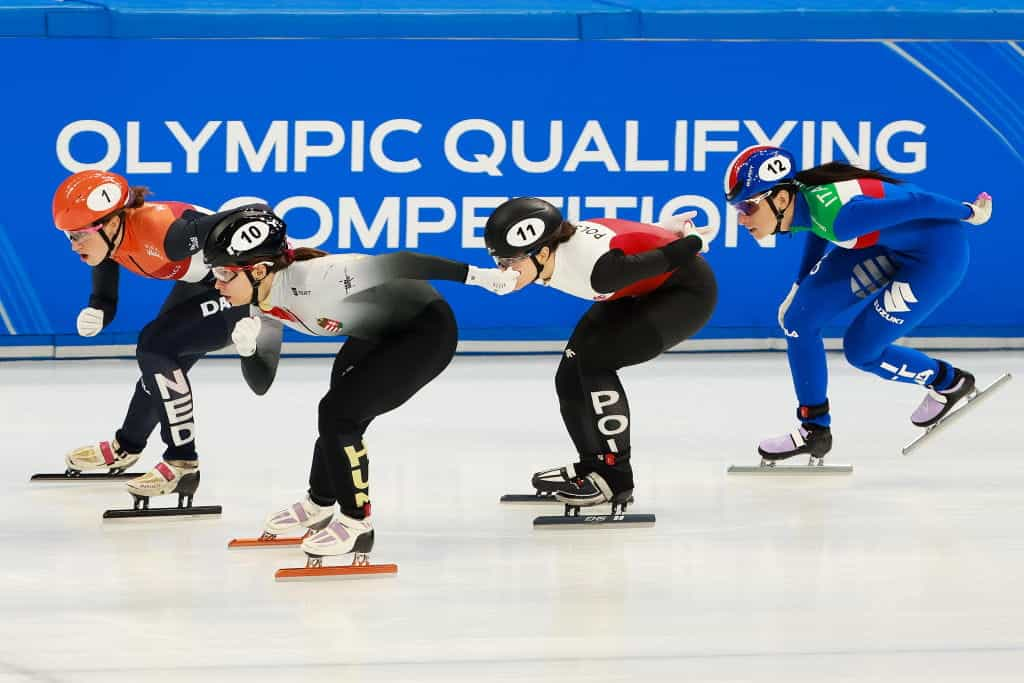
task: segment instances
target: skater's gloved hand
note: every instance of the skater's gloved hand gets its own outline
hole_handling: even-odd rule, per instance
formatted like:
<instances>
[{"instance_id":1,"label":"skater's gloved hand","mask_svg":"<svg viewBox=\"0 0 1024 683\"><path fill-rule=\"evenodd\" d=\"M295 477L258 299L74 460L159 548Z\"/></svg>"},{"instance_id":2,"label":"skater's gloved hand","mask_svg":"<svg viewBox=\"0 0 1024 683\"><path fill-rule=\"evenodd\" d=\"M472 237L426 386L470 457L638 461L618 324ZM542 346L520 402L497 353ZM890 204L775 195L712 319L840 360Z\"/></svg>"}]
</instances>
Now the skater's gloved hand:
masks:
<instances>
[{"instance_id":1,"label":"skater's gloved hand","mask_svg":"<svg viewBox=\"0 0 1024 683\"><path fill-rule=\"evenodd\" d=\"M657 226L678 234L683 235L686 224L692 225L692 221L697 215L697 211L689 211L679 214L673 215L657 223Z\"/></svg>"},{"instance_id":2,"label":"skater's gloved hand","mask_svg":"<svg viewBox=\"0 0 1024 683\"><path fill-rule=\"evenodd\" d=\"M789 292L778 308L777 320L780 327L787 336L797 337L797 333L791 333L785 328L784 321L785 315L795 296L799 288L798 284L794 283Z\"/></svg>"},{"instance_id":3,"label":"skater's gloved hand","mask_svg":"<svg viewBox=\"0 0 1024 683\"><path fill-rule=\"evenodd\" d=\"M521 272L510 269L503 270L496 268L480 268L469 265L465 284L479 286L499 295L505 295L513 292Z\"/></svg>"},{"instance_id":4,"label":"skater's gloved hand","mask_svg":"<svg viewBox=\"0 0 1024 683\"><path fill-rule=\"evenodd\" d=\"M91 337L96 335L103 329L104 323L104 314L102 310L91 307L86 307L80 311L76 321L78 334L84 337Z\"/></svg>"},{"instance_id":5,"label":"skater's gloved hand","mask_svg":"<svg viewBox=\"0 0 1024 683\"><path fill-rule=\"evenodd\" d=\"M249 317L239 320L235 325L232 334L232 340L240 356L245 357L249 357L254 355L256 351L257 338L259 334L261 326L261 319L258 317Z\"/></svg>"},{"instance_id":6,"label":"skater's gloved hand","mask_svg":"<svg viewBox=\"0 0 1024 683\"><path fill-rule=\"evenodd\" d=\"M672 216L660 222L658 226L675 233L683 237L694 235L700 239L701 243L700 253L707 253L709 249L709 243L714 238L716 231L710 227L698 228L693 224L692 219L697 216L697 211L690 211Z\"/></svg>"},{"instance_id":7,"label":"skater's gloved hand","mask_svg":"<svg viewBox=\"0 0 1024 683\"><path fill-rule=\"evenodd\" d=\"M964 220L973 225L981 225L985 223L990 219L992 211L992 197L985 192L981 192L972 203L964 202L972 211L972 215Z\"/></svg>"}]
</instances>

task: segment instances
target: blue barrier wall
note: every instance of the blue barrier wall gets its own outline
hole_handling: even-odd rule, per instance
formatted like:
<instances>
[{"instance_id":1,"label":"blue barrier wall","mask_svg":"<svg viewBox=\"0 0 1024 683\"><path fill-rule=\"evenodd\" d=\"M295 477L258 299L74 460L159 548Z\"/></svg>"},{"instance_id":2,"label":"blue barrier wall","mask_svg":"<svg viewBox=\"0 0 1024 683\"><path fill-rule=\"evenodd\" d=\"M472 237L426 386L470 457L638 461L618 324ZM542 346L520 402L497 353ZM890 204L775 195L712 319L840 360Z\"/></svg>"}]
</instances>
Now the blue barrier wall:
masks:
<instances>
[{"instance_id":1,"label":"blue barrier wall","mask_svg":"<svg viewBox=\"0 0 1024 683\"><path fill-rule=\"evenodd\" d=\"M720 279L721 305L701 337L749 349L778 336L774 310L792 280L802 238L760 246L738 230L722 199L722 173L733 152L768 139L792 149L805 166L843 158L898 174L926 188L968 201L983 189L995 196L995 218L971 234L972 263L964 286L914 334L949 339L984 338L1004 347L1024 339L1024 287L1013 271L1024 237L1013 220L1024 154L1024 46L1024 13L1005 2L962 10L954 3L846 3L728 2L630 2L246 2L213 4L194 2L3 2L0 13L0 63L4 65L0 128L6 168L0 223L0 345L131 344L170 285L124 274L118 317L106 333L88 341L74 336L74 318L88 297L89 269L77 262L48 216L52 191L69 172L88 167L111 168L154 190L155 198L188 201L213 209L250 198L263 198L285 214L292 234L308 246L375 253L404 247L485 265L480 230L490 208L509 196L528 194L551 198L572 218L611 215L647 221L691 208L718 231L708 257ZM586 303L537 287L503 299L444 282L466 340L505 342L565 339ZM303 37L309 40L255 40L251 37ZM480 40L407 39L468 37Z\"/></svg>"}]
</instances>

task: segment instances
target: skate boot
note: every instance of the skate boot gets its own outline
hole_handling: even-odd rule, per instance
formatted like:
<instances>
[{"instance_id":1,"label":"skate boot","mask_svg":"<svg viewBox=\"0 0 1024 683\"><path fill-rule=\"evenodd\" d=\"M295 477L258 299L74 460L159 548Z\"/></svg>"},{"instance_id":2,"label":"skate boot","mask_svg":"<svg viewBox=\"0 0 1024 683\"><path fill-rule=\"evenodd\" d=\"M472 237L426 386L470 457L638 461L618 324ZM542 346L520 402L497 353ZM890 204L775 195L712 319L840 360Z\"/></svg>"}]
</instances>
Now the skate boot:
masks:
<instances>
[{"instance_id":1,"label":"skate boot","mask_svg":"<svg viewBox=\"0 0 1024 683\"><path fill-rule=\"evenodd\" d=\"M591 472L592 468L583 467L581 463L574 463L562 467L554 468L534 473L531 480L531 485L536 491L539 497L553 498L555 493L564 488L571 482L578 478L584 477Z\"/></svg>"},{"instance_id":2,"label":"skate boot","mask_svg":"<svg viewBox=\"0 0 1024 683\"><path fill-rule=\"evenodd\" d=\"M912 423L918 427L927 428L939 422L964 401L970 399L976 391L975 377L969 372L954 368L954 378L950 388L942 391L930 389L921 403L913 413L911 417Z\"/></svg>"},{"instance_id":3,"label":"skate boot","mask_svg":"<svg viewBox=\"0 0 1024 683\"><path fill-rule=\"evenodd\" d=\"M149 497L179 493L179 508L191 506L193 496L198 486L200 474L197 461L177 461L162 461L147 473L126 483L126 487L135 500L135 509L147 509Z\"/></svg>"},{"instance_id":4,"label":"skate boot","mask_svg":"<svg viewBox=\"0 0 1024 683\"><path fill-rule=\"evenodd\" d=\"M802 423L798 430L779 436L766 439L759 443L758 451L762 458L762 466L773 467L776 461L786 459L797 455L806 454L810 456L809 465L821 465L823 457L832 449L832 435L829 427L811 423Z\"/></svg>"},{"instance_id":5,"label":"skate boot","mask_svg":"<svg viewBox=\"0 0 1024 683\"><path fill-rule=\"evenodd\" d=\"M119 442L115 439L111 441L103 441L74 449L65 455L65 459L68 475L73 476L82 472L105 469L109 475L119 474L137 462L140 457L141 453L129 453L120 447Z\"/></svg>"},{"instance_id":6,"label":"skate boot","mask_svg":"<svg viewBox=\"0 0 1024 683\"><path fill-rule=\"evenodd\" d=\"M321 506L312 501L308 495L303 500L270 515L266 519L260 540L269 541L277 538L280 534L301 528L305 529L305 538L323 529L331 522L336 506Z\"/></svg>"},{"instance_id":7,"label":"skate boot","mask_svg":"<svg viewBox=\"0 0 1024 683\"><path fill-rule=\"evenodd\" d=\"M301 548L308 555L310 562L307 567L321 567L323 557L355 553L357 561L364 558L372 549L374 541L374 532L369 518L360 520L338 513L332 521L319 531L308 537L303 542Z\"/></svg>"}]
</instances>

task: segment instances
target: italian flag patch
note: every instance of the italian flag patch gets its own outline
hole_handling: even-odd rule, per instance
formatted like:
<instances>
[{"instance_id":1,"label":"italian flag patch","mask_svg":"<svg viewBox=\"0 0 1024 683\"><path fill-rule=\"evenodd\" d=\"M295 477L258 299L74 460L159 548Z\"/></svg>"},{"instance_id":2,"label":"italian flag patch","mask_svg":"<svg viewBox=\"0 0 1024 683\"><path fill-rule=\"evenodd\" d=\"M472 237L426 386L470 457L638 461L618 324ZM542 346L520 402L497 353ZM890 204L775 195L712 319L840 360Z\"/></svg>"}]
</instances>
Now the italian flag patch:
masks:
<instances>
[{"instance_id":1,"label":"italian flag patch","mask_svg":"<svg viewBox=\"0 0 1024 683\"><path fill-rule=\"evenodd\" d=\"M878 241L879 232L875 231L850 240L837 241L834 232L834 222L841 208L855 197L862 196L881 198L885 197L884 182L871 178L862 178L813 187L804 193L809 205L813 232L843 248L856 249L872 246Z\"/></svg>"}]
</instances>

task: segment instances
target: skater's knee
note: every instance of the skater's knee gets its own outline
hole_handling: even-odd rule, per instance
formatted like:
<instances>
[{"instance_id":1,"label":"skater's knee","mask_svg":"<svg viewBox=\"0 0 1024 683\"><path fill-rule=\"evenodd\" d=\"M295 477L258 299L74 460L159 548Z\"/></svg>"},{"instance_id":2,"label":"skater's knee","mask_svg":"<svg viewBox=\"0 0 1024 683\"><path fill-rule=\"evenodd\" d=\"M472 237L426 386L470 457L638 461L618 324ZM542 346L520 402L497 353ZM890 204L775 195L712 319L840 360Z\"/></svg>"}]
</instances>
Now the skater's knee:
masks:
<instances>
[{"instance_id":1,"label":"skater's knee","mask_svg":"<svg viewBox=\"0 0 1024 683\"><path fill-rule=\"evenodd\" d=\"M844 339L844 354L847 361L850 365L865 371L873 371L879 366L882 350L876 346L858 343L848 337Z\"/></svg>"}]
</instances>

